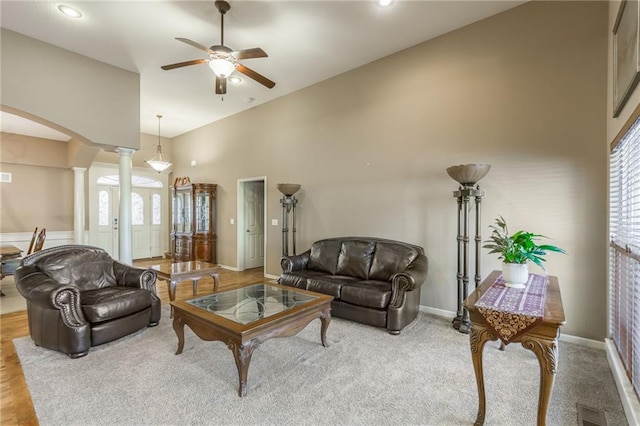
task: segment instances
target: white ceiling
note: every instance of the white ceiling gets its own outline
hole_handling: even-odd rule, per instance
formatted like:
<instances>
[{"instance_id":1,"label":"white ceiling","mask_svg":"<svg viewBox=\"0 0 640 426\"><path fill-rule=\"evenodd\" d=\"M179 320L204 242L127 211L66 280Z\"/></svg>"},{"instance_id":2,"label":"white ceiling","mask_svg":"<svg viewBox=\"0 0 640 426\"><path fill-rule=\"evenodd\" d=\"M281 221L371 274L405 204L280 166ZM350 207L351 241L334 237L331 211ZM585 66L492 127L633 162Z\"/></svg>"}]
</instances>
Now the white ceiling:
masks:
<instances>
[{"instance_id":1,"label":"white ceiling","mask_svg":"<svg viewBox=\"0 0 640 426\"><path fill-rule=\"evenodd\" d=\"M78 9L85 15L80 19L67 18L57 10L58 1L0 1L0 25L5 28L139 74L141 87L141 132L157 134L157 114L162 114L162 136L173 137L300 89L524 3L516 0L424 1L396 0L392 6L382 9L372 0L346 1L252 1L240 0L230 1L231 9L225 16L225 44L235 50L260 47L268 53L268 58L243 60L242 63L276 82L276 87L268 89L245 76L239 86L229 83L223 100L215 94L213 73L205 64L165 71L159 66L206 57L205 53L174 39L178 37L188 38L206 46L220 44L220 16L212 1L71 1L63 2ZM3 114L1 131L5 130L7 116Z\"/></svg>"}]
</instances>

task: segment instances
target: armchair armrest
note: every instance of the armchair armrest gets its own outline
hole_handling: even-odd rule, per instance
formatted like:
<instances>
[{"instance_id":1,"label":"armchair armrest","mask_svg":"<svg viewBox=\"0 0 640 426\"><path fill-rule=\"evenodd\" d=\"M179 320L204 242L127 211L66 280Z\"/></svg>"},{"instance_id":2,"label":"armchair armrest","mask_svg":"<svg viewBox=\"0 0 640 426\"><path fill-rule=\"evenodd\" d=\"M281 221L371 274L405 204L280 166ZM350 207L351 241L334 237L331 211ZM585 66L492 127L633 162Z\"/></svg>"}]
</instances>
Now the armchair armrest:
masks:
<instances>
[{"instance_id":1,"label":"armchair armrest","mask_svg":"<svg viewBox=\"0 0 640 426\"><path fill-rule=\"evenodd\" d=\"M306 269L310 256L310 250L307 251L298 255L283 257L281 260L281 265L283 272L287 273L301 270Z\"/></svg>"},{"instance_id":2,"label":"armchair armrest","mask_svg":"<svg viewBox=\"0 0 640 426\"><path fill-rule=\"evenodd\" d=\"M156 294L156 286L155 286L157 277L156 272L150 269L135 267L114 260L113 266L116 279L119 286L135 287L148 290L155 294Z\"/></svg>"},{"instance_id":3,"label":"armchair armrest","mask_svg":"<svg viewBox=\"0 0 640 426\"><path fill-rule=\"evenodd\" d=\"M405 292L413 290L422 285L422 284L426 278L428 268L428 264L426 256L420 255L409 265L405 271L397 273L392 276L392 298L390 302L390 307L400 307L403 302Z\"/></svg>"},{"instance_id":4,"label":"armchair armrest","mask_svg":"<svg viewBox=\"0 0 640 426\"><path fill-rule=\"evenodd\" d=\"M74 287L61 285L42 272L34 271L23 267L16 270L16 277L17 289L21 294L29 303L33 303L44 309L55 310L60 310L62 321L69 327L81 327L87 323L81 308L79 290Z\"/></svg>"}]
</instances>

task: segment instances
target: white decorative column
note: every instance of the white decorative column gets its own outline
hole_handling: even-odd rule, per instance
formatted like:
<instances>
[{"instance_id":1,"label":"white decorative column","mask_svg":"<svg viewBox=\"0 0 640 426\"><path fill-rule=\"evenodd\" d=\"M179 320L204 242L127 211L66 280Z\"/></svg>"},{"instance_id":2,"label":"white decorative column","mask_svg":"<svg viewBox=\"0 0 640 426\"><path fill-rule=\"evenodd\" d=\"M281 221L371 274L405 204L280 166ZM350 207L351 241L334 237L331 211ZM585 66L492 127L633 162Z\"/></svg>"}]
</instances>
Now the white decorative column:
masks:
<instances>
[{"instance_id":1,"label":"white decorative column","mask_svg":"<svg viewBox=\"0 0 640 426\"><path fill-rule=\"evenodd\" d=\"M116 150L119 154L119 221L118 225L119 247L119 260L124 263L132 265L132 206L131 202L132 190L132 155L135 150L121 147Z\"/></svg>"},{"instance_id":2,"label":"white decorative column","mask_svg":"<svg viewBox=\"0 0 640 426\"><path fill-rule=\"evenodd\" d=\"M73 167L74 175L74 242L77 244L84 244L85 218L85 181L84 179L86 168L77 167Z\"/></svg>"}]
</instances>

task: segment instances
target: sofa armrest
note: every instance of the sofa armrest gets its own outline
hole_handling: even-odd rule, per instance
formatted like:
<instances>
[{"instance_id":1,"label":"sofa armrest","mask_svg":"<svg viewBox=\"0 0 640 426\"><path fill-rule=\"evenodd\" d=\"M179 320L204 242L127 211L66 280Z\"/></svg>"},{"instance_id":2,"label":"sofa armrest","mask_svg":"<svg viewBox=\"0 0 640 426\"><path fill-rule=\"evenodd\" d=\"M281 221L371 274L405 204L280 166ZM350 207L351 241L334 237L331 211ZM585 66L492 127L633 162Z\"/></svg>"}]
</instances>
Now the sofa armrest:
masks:
<instances>
[{"instance_id":1,"label":"sofa armrest","mask_svg":"<svg viewBox=\"0 0 640 426\"><path fill-rule=\"evenodd\" d=\"M298 271L306 269L310 256L310 250L307 251L298 255L283 257L281 260L282 272L289 273L294 271Z\"/></svg>"},{"instance_id":2,"label":"sofa armrest","mask_svg":"<svg viewBox=\"0 0 640 426\"><path fill-rule=\"evenodd\" d=\"M65 325L69 327L78 327L88 324L81 309L79 291L76 287L62 285L52 279L47 275L38 271L29 271L30 268L19 268L16 272L16 287L23 297L30 303L35 304L44 309L55 310L60 311L61 317Z\"/></svg>"},{"instance_id":3,"label":"sofa armrest","mask_svg":"<svg viewBox=\"0 0 640 426\"><path fill-rule=\"evenodd\" d=\"M140 268L131 266L118 261L114 260L113 267L118 286L134 287L148 290L155 294L156 294L156 282L157 276L156 272L151 269Z\"/></svg>"},{"instance_id":4,"label":"sofa armrest","mask_svg":"<svg viewBox=\"0 0 640 426\"><path fill-rule=\"evenodd\" d=\"M395 274L391 277L392 283L392 297L389 306L397 308L403 303L405 292L412 291L423 284L426 278L428 268L428 264L426 256L420 255L403 271Z\"/></svg>"}]
</instances>

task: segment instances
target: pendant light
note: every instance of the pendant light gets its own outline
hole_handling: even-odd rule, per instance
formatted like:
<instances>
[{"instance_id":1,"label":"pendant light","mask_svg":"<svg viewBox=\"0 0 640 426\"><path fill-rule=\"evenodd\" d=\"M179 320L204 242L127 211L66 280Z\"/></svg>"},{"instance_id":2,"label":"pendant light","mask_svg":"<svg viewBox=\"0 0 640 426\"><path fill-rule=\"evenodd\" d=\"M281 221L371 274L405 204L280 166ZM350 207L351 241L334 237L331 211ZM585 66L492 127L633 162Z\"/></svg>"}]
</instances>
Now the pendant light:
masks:
<instances>
[{"instance_id":1,"label":"pendant light","mask_svg":"<svg viewBox=\"0 0 640 426\"><path fill-rule=\"evenodd\" d=\"M165 170L171 166L171 163L165 160L163 155L161 142L160 131L160 121L163 115L157 115L158 121L158 143L157 147L156 154L151 160L147 160L146 163L150 165L155 171L161 172Z\"/></svg>"}]
</instances>

